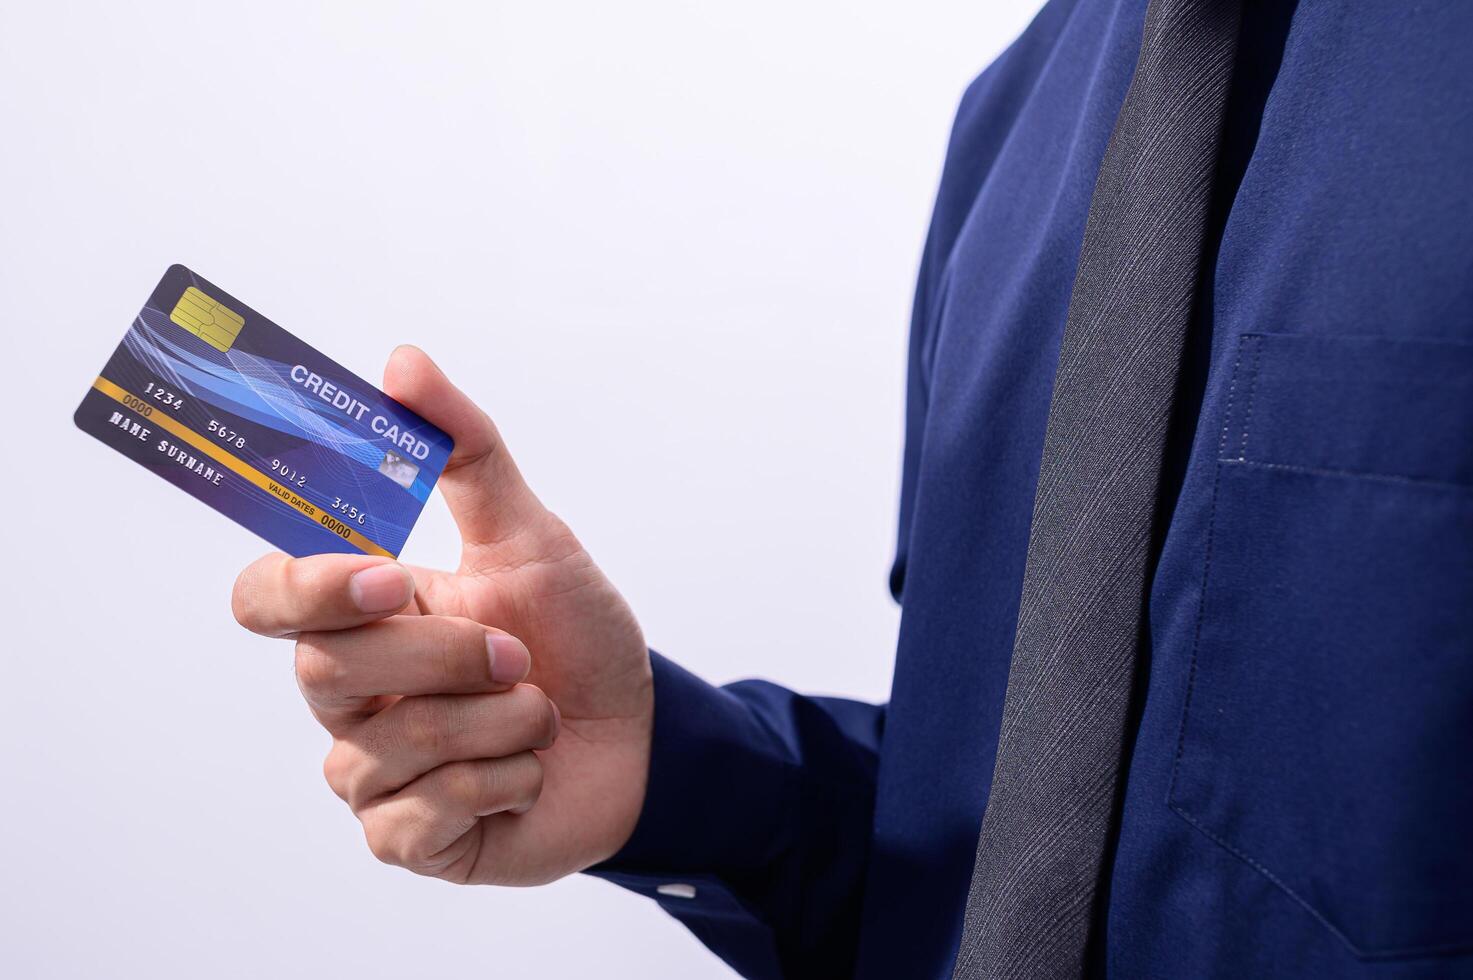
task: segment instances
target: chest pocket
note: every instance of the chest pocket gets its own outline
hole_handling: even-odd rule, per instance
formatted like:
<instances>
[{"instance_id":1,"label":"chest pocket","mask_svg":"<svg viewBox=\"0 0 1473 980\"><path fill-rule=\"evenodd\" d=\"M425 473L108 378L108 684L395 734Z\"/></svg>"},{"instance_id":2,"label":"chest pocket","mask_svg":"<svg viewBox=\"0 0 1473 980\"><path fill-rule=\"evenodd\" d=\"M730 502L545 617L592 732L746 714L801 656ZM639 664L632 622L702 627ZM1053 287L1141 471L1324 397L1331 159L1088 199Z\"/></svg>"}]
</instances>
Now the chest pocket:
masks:
<instances>
[{"instance_id":1,"label":"chest pocket","mask_svg":"<svg viewBox=\"0 0 1473 980\"><path fill-rule=\"evenodd\" d=\"M1169 805L1181 816L1272 881L1364 959L1391 959L1473 952L1473 346L1449 343L1260 334L1242 337L1221 435L1197 633Z\"/></svg>"}]
</instances>

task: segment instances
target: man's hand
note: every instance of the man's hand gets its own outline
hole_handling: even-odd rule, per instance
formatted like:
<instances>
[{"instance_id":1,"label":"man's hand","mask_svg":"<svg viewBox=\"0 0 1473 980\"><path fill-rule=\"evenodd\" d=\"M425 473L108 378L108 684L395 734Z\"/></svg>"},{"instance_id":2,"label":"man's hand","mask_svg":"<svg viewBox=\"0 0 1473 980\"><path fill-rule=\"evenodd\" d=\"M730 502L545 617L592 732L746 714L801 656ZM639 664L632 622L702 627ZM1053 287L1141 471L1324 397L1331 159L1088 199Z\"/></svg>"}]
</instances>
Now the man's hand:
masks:
<instances>
[{"instance_id":1,"label":"man's hand","mask_svg":"<svg viewBox=\"0 0 1473 980\"><path fill-rule=\"evenodd\" d=\"M654 699L648 655L639 626L628 606L566 526L532 495L489 420L419 349L396 349L385 372L386 392L451 434L457 445L439 483L461 532L463 553L456 573L416 569L371 556L328 555L297 559L274 553L249 566L236 582L232 606L239 623L262 635L296 638L296 678L311 709L334 740L324 768L327 781L358 815L373 853L385 862L461 883L540 884L610 857L631 835L645 795Z\"/></svg>"}]
</instances>

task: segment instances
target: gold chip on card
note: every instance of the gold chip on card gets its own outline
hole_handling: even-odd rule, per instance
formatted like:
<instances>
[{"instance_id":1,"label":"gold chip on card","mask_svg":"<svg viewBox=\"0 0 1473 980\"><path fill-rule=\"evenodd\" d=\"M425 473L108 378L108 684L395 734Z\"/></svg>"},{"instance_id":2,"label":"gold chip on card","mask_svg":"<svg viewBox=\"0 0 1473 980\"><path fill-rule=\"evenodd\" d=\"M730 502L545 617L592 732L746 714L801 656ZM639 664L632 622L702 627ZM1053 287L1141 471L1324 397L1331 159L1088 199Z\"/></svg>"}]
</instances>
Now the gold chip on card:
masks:
<instances>
[{"instance_id":1,"label":"gold chip on card","mask_svg":"<svg viewBox=\"0 0 1473 980\"><path fill-rule=\"evenodd\" d=\"M170 320L222 352L227 352L231 348L244 324L243 317L208 296L193 286L188 286L182 295L170 315Z\"/></svg>"}]
</instances>

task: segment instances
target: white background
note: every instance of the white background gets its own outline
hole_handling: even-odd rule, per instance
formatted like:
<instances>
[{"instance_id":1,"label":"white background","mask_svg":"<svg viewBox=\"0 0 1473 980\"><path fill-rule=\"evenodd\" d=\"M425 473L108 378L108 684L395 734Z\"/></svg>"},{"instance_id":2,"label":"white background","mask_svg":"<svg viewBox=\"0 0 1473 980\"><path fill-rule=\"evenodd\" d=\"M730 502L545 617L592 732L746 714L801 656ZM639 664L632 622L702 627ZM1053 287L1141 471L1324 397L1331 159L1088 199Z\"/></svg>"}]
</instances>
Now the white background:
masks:
<instances>
[{"instance_id":1,"label":"white background","mask_svg":"<svg viewBox=\"0 0 1473 980\"><path fill-rule=\"evenodd\" d=\"M167 264L180 260L372 381L395 343L420 344L494 415L535 490L572 525L635 606L652 644L715 681L762 675L804 690L884 699L898 614L885 592L897 495L905 339L913 279L954 105L965 84L1023 27L1037 2L509 4L86 4L5 0L0 7L0 303L6 399L4 712L0 714L0 968L6 976L295 977L696 977L728 975L682 928L644 900L583 877L538 890L460 889L376 864L318 770L328 744L297 699L287 646L248 636L232 623L227 596L236 571L266 548L260 541L73 429L69 415ZM410 541L405 559L444 564L457 554L452 524L436 497Z\"/></svg>"}]
</instances>

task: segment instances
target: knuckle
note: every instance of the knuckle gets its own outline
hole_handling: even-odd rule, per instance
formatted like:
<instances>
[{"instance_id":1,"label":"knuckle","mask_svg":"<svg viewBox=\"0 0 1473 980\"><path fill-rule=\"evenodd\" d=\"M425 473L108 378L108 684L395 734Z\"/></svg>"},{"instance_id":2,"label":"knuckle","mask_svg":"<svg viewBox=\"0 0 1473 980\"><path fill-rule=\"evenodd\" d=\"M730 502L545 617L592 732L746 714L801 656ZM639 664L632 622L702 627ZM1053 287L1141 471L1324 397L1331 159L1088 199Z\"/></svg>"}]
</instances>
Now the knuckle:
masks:
<instances>
[{"instance_id":1,"label":"knuckle","mask_svg":"<svg viewBox=\"0 0 1473 980\"><path fill-rule=\"evenodd\" d=\"M356 813L370 802L368 787L372 784L379 768L380 763L354 742L339 739L324 761L324 776L333 792Z\"/></svg>"},{"instance_id":2,"label":"knuckle","mask_svg":"<svg viewBox=\"0 0 1473 980\"><path fill-rule=\"evenodd\" d=\"M377 860L385 864L402 866L403 862L399 838L396 828L384 819L365 821L363 825L365 841L370 851Z\"/></svg>"},{"instance_id":3,"label":"knuckle","mask_svg":"<svg viewBox=\"0 0 1473 980\"><path fill-rule=\"evenodd\" d=\"M363 822L365 839L372 854L382 863L422 873L433 856L433 822L428 822L403 809L374 811L371 818Z\"/></svg>"},{"instance_id":4,"label":"knuckle","mask_svg":"<svg viewBox=\"0 0 1473 980\"><path fill-rule=\"evenodd\" d=\"M397 862L398 866L420 874L424 873L424 866L426 862L425 848L410 841L405 846Z\"/></svg>"},{"instance_id":5,"label":"knuckle","mask_svg":"<svg viewBox=\"0 0 1473 980\"><path fill-rule=\"evenodd\" d=\"M449 703L443 699L430 696L405 698L400 728L400 732L404 745L416 754L423 756L439 756L448 750L453 732L453 721Z\"/></svg>"},{"instance_id":6,"label":"knuckle","mask_svg":"<svg viewBox=\"0 0 1473 980\"><path fill-rule=\"evenodd\" d=\"M296 642L294 666L297 679L303 690L319 696L337 693L344 686L345 672L342 664L328 652L319 638L315 634L303 633Z\"/></svg>"},{"instance_id":7,"label":"knuckle","mask_svg":"<svg viewBox=\"0 0 1473 980\"><path fill-rule=\"evenodd\" d=\"M404 840L400 850L399 858L401 866L422 874L429 873L436 852L427 835L419 832L410 832Z\"/></svg>"},{"instance_id":8,"label":"knuckle","mask_svg":"<svg viewBox=\"0 0 1473 980\"><path fill-rule=\"evenodd\" d=\"M448 691L484 681L489 674L489 662L486 652L484 628L467 618L438 617L428 639L434 646L437 657L440 684Z\"/></svg>"},{"instance_id":9,"label":"knuckle","mask_svg":"<svg viewBox=\"0 0 1473 980\"><path fill-rule=\"evenodd\" d=\"M350 787L352 767L340 742L336 742L325 758L323 765L323 775L328 785L337 796L346 802L350 799Z\"/></svg>"},{"instance_id":10,"label":"knuckle","mask_svg":"<svg viewBox=\"0 0 1473 980\"><path fill-rule=\"evenodd\" d=\"M453 766L447 769L445 791L449 796L468 808L477 809L484 803L498 798L503 785L502 767L484 762L472 762Z\"/></svg>"},{"instance_id":11,"label":"knuckle","mask_svg":"<svg viewBox=\"0 0 1473 980\"><path fill-rule=\"evenodd\" d=\"M389 863L423 874L435 853L434 836L442 830L437 815L420 804L396 808L388 821L390 829L386 835L389 839L386 845Z\"/></svg>"}]
</instances>

